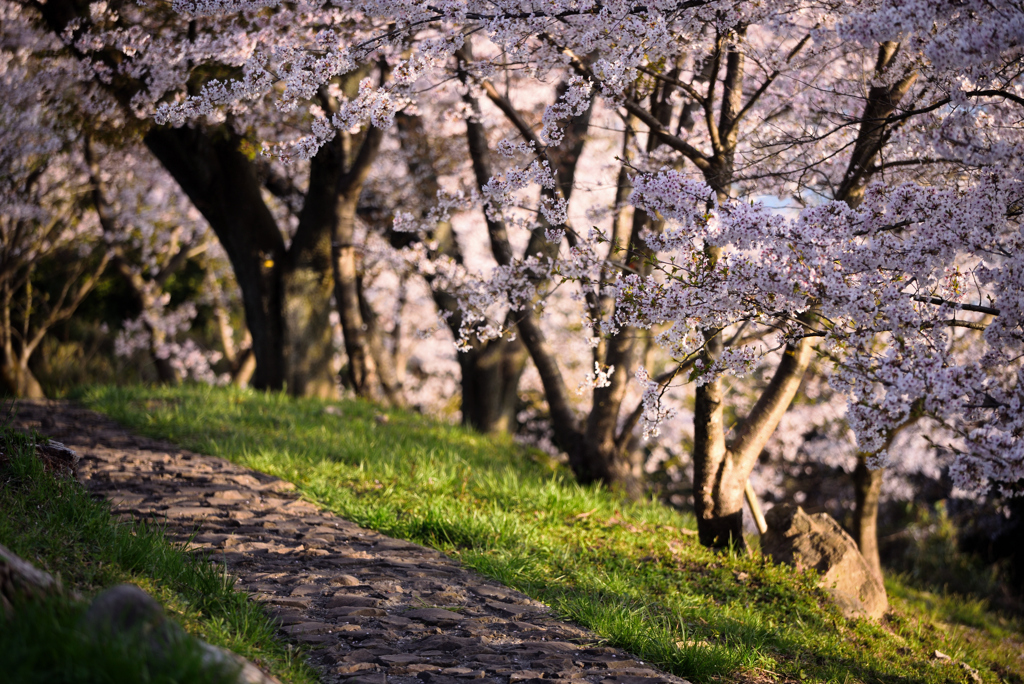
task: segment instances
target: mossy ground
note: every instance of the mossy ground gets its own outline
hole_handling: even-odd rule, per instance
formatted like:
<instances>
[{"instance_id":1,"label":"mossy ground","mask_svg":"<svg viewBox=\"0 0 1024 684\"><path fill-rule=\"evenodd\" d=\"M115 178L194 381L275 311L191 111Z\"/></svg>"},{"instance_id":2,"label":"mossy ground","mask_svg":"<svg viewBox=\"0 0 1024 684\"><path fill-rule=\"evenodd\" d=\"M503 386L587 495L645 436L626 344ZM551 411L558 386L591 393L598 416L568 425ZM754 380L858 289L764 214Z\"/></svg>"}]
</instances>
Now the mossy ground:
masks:
<instances>
[{"instance_id":1,"label":"mossy ground","mask_svg":"<svg viewBox=\"0 0 1024 684\"><path fill-rule=\"evenodd\" d=\"M294 684L312 684L317 679L297 654L275 639L275 626L271 619L242 593L234 591L230 579L204 560L167 541L159 528L116 521L105 503L94 501L76 481L47 472L34 453L34 438L0 425L0 542L21 557L61 579L65 594L40 600L21 596L11 616L0 615L0 680L7 684L37 683L184 683L225 682L225 673L211 672L200 663L198 651L186 641L174 647L169 655L157 659L143 657L145 636L98 639L78 628L89 598L109 586L125 582L138 585L161 603L168 614L190 634L232 650L265 666L284 681ZM72 592L78 592L83 600L72 599Z\"/></svg>"},{"instance_id":2,"label":"mossy ground","mask_svg":"<svg viewBox=\"0 0 1024 684\"><path fill-rule=\"evenodd\" d=\"M888 585L894 611L881 623L844 619L815 586L815 576L764 562L759 556L714 554L696 543L693 519L654 502L627 504L598 487L581 487L558 465L507 440L490 438L406 412L384 410L359 400L336 402L340 415L324 413L325 402L247 391L193 387L167 389L107 387L84 391L78 398L133 429L290 480L304 497L364 526L439 548L470 566L553 606L560 615L589 627L606 640L693 682L812 682L973 683L971 668L986 682L1024 683L1021 622L988 611L983 602L915 591L892 579ZM935 650L951 658L935 659Z\"/></svg>"}]
</instances>

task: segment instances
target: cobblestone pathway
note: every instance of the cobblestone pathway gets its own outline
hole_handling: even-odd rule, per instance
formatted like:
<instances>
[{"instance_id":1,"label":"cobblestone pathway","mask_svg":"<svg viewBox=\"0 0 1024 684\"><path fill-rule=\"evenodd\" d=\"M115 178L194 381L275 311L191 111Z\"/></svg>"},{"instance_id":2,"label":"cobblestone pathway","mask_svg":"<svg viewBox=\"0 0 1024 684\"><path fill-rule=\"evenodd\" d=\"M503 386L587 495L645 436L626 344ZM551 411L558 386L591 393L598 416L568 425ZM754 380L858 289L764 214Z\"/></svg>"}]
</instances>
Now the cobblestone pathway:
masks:
<instances>
[{"instance_id":1,"label":"cobblestone pathway","mask_svg":"<svg viewBox=\"0 0 1024 684\"><path fill-rule=\"evenodd\" d=\"M206 550L238 580L236 586L265 604L279 620L285 637L314 647L310 659L324 682L363 684L686 684L685 680L655 670L619 650L600 646L594 634L551 617L545 606L482 577L436 551L367 530L299 499L291 483L231 464L227 460L195 454L165 443L133 435L102 415L62 402L21 402L14 425L23 429L33 428L76 450L82 457L79 477L92 492L111 500L115 513L164 522L171 539L183 540L198 529L192 545Z\"/></svg>"}]
</instances>

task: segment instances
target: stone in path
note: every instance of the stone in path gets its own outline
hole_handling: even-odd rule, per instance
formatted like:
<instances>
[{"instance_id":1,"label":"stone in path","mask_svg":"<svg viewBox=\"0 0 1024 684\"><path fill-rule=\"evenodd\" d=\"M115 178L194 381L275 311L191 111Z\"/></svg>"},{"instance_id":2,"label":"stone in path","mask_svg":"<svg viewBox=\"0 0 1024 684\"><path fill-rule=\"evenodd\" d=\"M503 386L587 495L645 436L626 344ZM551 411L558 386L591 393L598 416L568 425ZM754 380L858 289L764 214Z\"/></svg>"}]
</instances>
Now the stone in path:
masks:
<instances>
[{"instance_id":1,"label":"stone in path","mask_svg":"<svg viewBox=\"0 0 1024 684\"><path fill-rule=\"evenodd\" d=\"M79 476L90 491L111 501L115 514L162 522L169 538L183 541L196 532L191 546L204 551L238 580L235 586L248 592L276 615L286 638L312 647L310 661L325 682L355 684L689 684L615 649L603 647L594 633L551 617L546 606L486 579L434 550L367 530L298 498L291 483L232 464L224 459L195 454L166 443L133 435L106 417L62 401L19 402L15 427L39 431L80 453Z\"/></svg>"}]
</instances>

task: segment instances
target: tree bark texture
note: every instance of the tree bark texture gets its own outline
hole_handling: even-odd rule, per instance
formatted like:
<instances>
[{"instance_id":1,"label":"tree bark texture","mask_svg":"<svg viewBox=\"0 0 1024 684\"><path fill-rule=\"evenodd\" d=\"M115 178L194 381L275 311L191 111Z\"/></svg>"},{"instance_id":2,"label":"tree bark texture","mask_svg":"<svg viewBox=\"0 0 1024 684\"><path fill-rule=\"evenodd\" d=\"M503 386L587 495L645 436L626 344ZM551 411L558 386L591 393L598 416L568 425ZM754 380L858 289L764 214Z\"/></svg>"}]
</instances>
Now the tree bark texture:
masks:
<instances>
[{"instance_id":1,"label":"tree bark texture","mask_svg":"<svg viewBox=\"0 0 1024 684\"><path fill-rule=\"evenodd\" d=\"M880 580L883 576L878 547L877 524L880 493L885 469L870 469L867 465L867 456L859 453L857 465L854 471L853 478L855 489L856 504L853 531L855 540L862 555Z\"/></svg>"},{"instance_id":2,"label":"tree bark texture","mask_svg":"<svg viewBox=\"0 0 1024 684\"><path fill-rule=\"evenodd\" d=\"M520 339L512 340L502 338L485 342L473 341L471 349L457 354L460 372L462 424L485 434L511 432L516 424L519 382L529 356ZM433 154L421 118L402 113L395 117L402 147L406 152L409 171L416 183L424 208L431 206L436 200L439 188ZM432 297L439 311L446 313L446 323L455 338L459 337L462 325L462 317L457 297L437 286L436 279L428 276ZM441 221L430 232L430 240L437 245L430 257L448 257L458 264L463 264L463 255L449 221Z\"/></svg>"},{"instance_id":3,"label":"tree bark texture","mask_svg":"<svg viewBox=\"0 0 1024 684\"><path fill-rule=\"evenodd\" d=\"M286 249L279 227L265 204L254 165L239 150L239 139L227 134L216 135L195 129L152 129L145 139L147 146L162 163L208 221L228 255L236 279L240 287L256 365L252 385L259 389L286 389L295 396L336 397L338 387L331 366L333 347L329 316L332 290L330 232L335 216L336 186L340 173L336 151L329 145L321 149L311 163L309 186L291 247Z\"/></svg>"},{"instance_id":4,"label":"tree bark texture","mask_svg":"<svg viewBox=\"0 0 1024 684\"><path fill-rule=\"evenodd\" d=\"M199 130L183 127L179 128L154 128L145 137L145 144L175 179L209 223L223 246L232 264L234 274L242 292L247 324L253 339L253 350L257 365L253 385L259 389L281 390L285 383L284 350L284 325L281 278L286 247L275 220L263 200L253 164L239 151L239 140L232 134L221 132L215 137Z\"/></svg>"},{"instance_id":5,"label":"tree bark texture","mask_svg":"<svg viewBox=\"0 0 1024 684\"><path fill-rule=\"evenodd\" d=\"M338 177L336 193L335 214L331 229L331 244L335 300L343 332L345 349L348 357L348 378L356 394L378 401L384 399L380 378L370 345L367 322L364 318L359 289L359 261L355 242L356 214L359 197L373 161L376 157L383 135L379 128L368 126L358 150L348 169ZM342 141L347 141L347 133L339 136Z\"/></svg>"}]
</instances>

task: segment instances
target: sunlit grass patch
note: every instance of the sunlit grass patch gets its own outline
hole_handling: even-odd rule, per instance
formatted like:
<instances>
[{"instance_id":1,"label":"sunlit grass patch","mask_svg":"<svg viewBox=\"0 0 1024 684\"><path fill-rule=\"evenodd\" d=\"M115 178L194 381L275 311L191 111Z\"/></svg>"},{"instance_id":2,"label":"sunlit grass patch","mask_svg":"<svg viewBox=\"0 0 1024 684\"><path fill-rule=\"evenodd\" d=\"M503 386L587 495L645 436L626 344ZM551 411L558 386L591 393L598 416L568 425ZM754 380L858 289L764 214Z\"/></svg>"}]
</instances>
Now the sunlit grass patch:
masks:
<instances>
[{"instance_id":1,"label":"sunlit grass patch","mask_svg":"<svg viewBox=\"0 0 1024 684\"><path fill-rule=\"evenodd\" d=\"M341 415L324 412L325 402L240 390L184 387L175 389L103 388L85 391L82 400L136 430L290 480L304 497L368 528L437 547L483 573L548 603L562 616L589 627L608 642L694 682L732 681L946 683L974 684L966 665L977 670L985 682L1024 683L1024 661L1009 654L1013 646L1020 652L1020 625L985 622L983 606L932 613L902 594L898 580L889 584L896 611L882 623L845 620L817 588L815 576L764 562L760 557L712 554L695 540L693 519L651 501L628 505L599 487L580 487L566 470L504 438L493 439L406 412L385 410L361 401L334 402ZM948 661L936 661L935 650L954 656Z\"/></svg>"}]
</instances>

